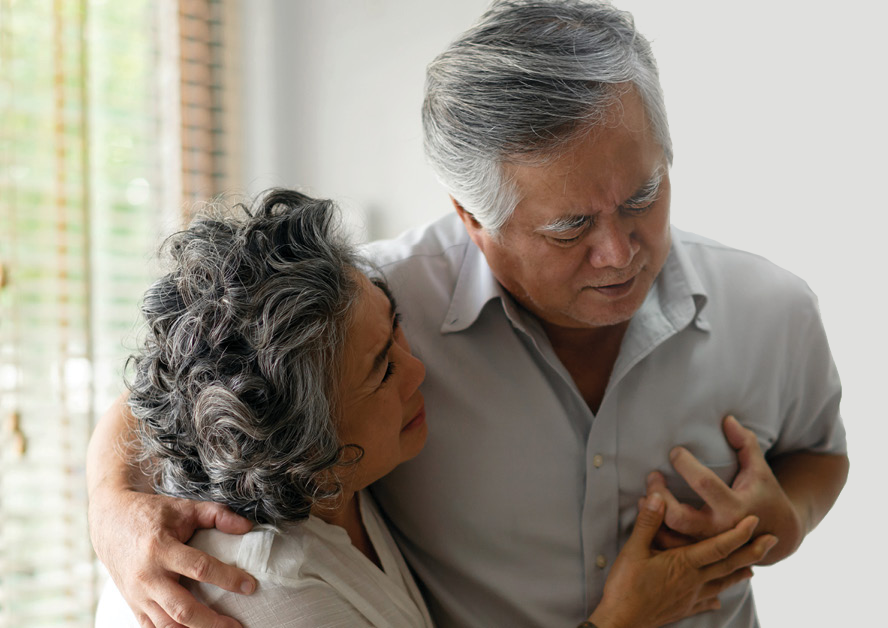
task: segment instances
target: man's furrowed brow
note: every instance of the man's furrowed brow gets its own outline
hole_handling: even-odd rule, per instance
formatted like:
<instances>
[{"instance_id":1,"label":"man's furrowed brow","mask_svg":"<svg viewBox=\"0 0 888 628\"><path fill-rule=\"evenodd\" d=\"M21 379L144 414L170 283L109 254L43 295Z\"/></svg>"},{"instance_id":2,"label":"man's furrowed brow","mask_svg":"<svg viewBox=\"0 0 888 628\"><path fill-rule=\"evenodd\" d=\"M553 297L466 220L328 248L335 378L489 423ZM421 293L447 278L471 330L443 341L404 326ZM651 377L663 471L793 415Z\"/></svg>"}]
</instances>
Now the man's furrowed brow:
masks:
<instances>
[{"instance_id":1,"label":"man's furrowed brow","mask_svg":"<svg viewBox=\"0 0 888 628\"><path fill-rule=\"evenodd\" d=\"M551 222L535 230L539 233L546 233L555 234L569 232L584 227L590 220L590 216L578 215L566 216L558 218Z\"/></svg>"},{"instance_id":2,"label":"man's furrowed brow","mask_svg":"<svg viewBox=\"0 0 888 628\"><path fill-rule=\"evenodd\" d=\"M624 205L642 205L655 201L659 194L660 188L665 172L664 168L660 165L655 171L649 180L628 199L624 203Z\"/></svg>"}]
</instances>

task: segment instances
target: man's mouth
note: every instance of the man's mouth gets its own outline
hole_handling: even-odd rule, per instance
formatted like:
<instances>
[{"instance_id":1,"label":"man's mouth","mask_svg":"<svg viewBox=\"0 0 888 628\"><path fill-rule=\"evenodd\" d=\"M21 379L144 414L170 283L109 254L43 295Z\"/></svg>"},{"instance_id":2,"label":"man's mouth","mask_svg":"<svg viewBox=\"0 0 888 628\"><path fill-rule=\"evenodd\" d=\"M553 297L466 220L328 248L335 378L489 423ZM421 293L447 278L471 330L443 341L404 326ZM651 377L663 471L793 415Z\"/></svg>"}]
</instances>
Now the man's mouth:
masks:
<instances>
[{"instance_id":1,"label":"man's mouth","mask_svg":"<svg viewBox=\"0 0 888 628\"><path fill-rule=\"evenodd\" d=\"M616 298L624 296L632 290L636 277L634 276L625 282L592 287L593 290L604 296L611 298Z\"/></svg>"}]
</instances>

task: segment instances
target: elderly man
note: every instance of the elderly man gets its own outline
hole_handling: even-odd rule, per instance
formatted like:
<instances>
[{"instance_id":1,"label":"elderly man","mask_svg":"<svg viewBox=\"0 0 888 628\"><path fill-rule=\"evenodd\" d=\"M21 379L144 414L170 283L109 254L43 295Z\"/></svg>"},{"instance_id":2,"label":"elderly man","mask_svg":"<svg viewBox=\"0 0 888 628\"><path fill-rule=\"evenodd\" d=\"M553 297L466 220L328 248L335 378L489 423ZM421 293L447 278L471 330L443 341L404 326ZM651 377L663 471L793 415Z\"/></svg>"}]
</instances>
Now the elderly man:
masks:
<instances>
[{"instance_id":1,"label":"elderly man","mask_svg":"<svg viewBox=\"0 0 888 628\"><path fill-rule=\"evenodd\" d=\"M838 409L841 390L813 295L802 281L760 258L672 228L669 221L671 143L654 57L629 17L606 3L564 0L499 2L429 66L423 117L427 153L454 203L454 214L393 241L374 243L369 249L395 292L412 348L427 364L426 394L430 439L424 453L375 485L374 491L423 587L438 626L576 626L600 600L607 572L629 534L639 497L657 491L668 503L662 546L713 536L751 513L760 517L759 531L780 538L766 559L771 563L790 555L835 502L847 475L844 435ZM91 516L95 545L132 604L198 627L225 621L185 597L172 581L178 572L237 591L244 575L179 545L199 525L242 531L243 524L211 505L194 505L131 492L122 459L105 459L124 423L121 411L111 411L91 444ZM744 582L722 593L720 609L685 619L680 626L757 626L751 590ZM128 556L139 543L158 547L152 556Z\"/></svg>"}]
</instances>

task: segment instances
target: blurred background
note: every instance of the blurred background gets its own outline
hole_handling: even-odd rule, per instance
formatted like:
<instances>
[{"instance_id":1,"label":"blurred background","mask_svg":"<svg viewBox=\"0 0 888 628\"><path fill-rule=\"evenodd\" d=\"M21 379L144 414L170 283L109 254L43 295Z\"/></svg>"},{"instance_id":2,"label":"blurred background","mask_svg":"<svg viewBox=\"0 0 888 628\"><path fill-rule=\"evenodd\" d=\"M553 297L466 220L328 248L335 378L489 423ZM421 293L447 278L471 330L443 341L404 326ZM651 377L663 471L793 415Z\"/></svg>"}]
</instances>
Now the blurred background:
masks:
<instances>
[{"instance_id":1,"label":"blurred background","mask_svg":"<svg viewBox=\"0 0 888 628\"><path fill-rule=\"evenodd\" d=\"M163 236L183 226L200 202L220 194L238 200L272 185L297 186L309 193L338 199L357 239L387 237L450 211L448 200L422 157L420 115L425 65L482 12L487 0L126 0L0 0L0 611L1 627L89 626L103 575L92 554L86 529L84 454L94 420L123 389L122 367L138 336L138 300L157 270L151 259ZM843 407L852 459L851 479L834 510L790 561L757 571L755 586L762 625L767 626L880 625L885 577L883 462L888 432L881 391L887 377L884 279L888 237L886 87L885 5L866 0L717 3L700 0L620 0L652 43L661 68L675 150L672 210L675 225L763 255L806 279L817 294L845 389Z\"/></svg>"}]
</instances>

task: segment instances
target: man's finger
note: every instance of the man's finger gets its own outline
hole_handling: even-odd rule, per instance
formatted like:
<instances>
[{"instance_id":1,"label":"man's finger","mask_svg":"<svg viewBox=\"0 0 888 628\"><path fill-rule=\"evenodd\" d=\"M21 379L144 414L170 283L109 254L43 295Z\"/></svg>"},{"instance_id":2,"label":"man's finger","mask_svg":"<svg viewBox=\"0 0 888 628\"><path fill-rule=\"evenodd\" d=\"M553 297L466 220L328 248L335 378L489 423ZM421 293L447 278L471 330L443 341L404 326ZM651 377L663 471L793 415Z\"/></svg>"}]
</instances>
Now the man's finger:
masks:
<instances>
[{"instance_id":1,"label":"man's finger","mask_svg":"<svg viewBox=\"0 0 888 628\"><path fill-rule=\"evenodd\" d=\"M724 577L741 569L760 563L771 549L778 543L777 537L771 534L765 534L758 537L754 541L732 553L723 560L708 567L706 573L707 579L716 579Z\"/></svg>"},{"instance_id":2,"label":"man's finger","mask_svg":"<svg viewBox=\"0 0 888 628\"><path fill-rule=\"evenodd\" d=\"M645 499L644 505L639 511L632 533L625 546L624 550L637 556L646 556L650 555L652 543L663 521L665 505L661 496L655 493Z\"/></svg>"},{"instance_id":3,"label":"man's finger","mask_svg":"<svg viewBox=\"0 0 888 628\"><path fill-rule=\"evenodd\" d=\"M142 606L146 609L146 613L137 615L137 620L141 628L182 628L182 625L174 621L163 610L159 605L152 601L148 601Z\"/></svg>"},{"instance_id":4,"label":"man's finger","mask_svg":"<svg viewBox=\"0 0 888 628\"><path fill-rule=\"evenodd\" d=\"M679 536L665 540L664 548L683 546L698 539L709 538L718 531L711 529L710 518L692 506L680 502L666 487L665 479L661 473L654 471L649 474L647 480L647 494L657 492L662 496L666 504L665 521L666 526Z\"/></svg>"},{"instance_id":5,"label":"man's finger","mask_svg":"<svg viewBox=\"0 0 888 628\"><path fill-rule=\"evenodd\" d=\"M250 574L234 566L227 564L208 554L186 545L177 544L171 549L167 549L163 552L162 561L163 568L173 573L183 575L193 580L214 585L234 593L250 594L255 590L256 581Z\"/></svg>"},{"instance_id":6,"label":"man's finger","mask_svg":"<svg viewBox=\"0 0 888 628\"><path fill-rule=\"evenodd\" d=\"M176 582L165 580L161 590L155 592L153 596L160 611L169 619L169 623L158 623L158 619L152 618L158 628L172 628L181 626L187 628L242 628L241 624L232 618L220 615L208 607L197 601L192 594Z\"/></svg>"},{"instance_id":7,"label":"man's finger","mask_svg":"<svg viewBox=\"0 0 888 628\"><path fill-rule=\"evenodd\" d=\"M687 505L681 504L669 490L666 484L665 477L657 471L653 471L647 476L646 491L648 496L654 493L660 494L666 504L667 516L667 524L668 526L669 510L679 510L684 509Z\"/></svg>"},{"instance_id":8,"label":"man's finger","mask_svg":"<svg viewBox=\"0 0 888 628\"><path fill-rule=\"evenodd\" d=\"M681 547L685 547L694 543L698 540L694 538L674 531L665 526L661 526L654 540L654 547L659 550L667 550Z\"/></svg>"},{"instance_id":9,"label":"man's finger","mask_svg":"<svg viewBox=\"0 0 888 628\"><path fill-rule=\"evenodd\" d=\"M751 537L759 519L753 515L745 518L733 528L712 538L706 539L686 548L671 551L687 551L687 560L695 568L700 568L723 561L746 543Z\"/></svg>"},{"instance_id":10,"label":"man's finger","mask_svg":"<svg viewBox=\"0 0 888 628\"><path fill-rule=\"evenodd\" d=\"M665 478L659 471L651 471L646 478L646 487L649 494L653 491L659 492L661 489L668 490Z\"/></svg>"},{"instance_id":11,"label":"man's finger","mask_svg":"<svg viewBox=\"0 0 888 628\"><path fill-rule=\"evenodd\" d=\"M670 460L674 468L684 479L699 497L712 508L716 510L734 505L735 498L729 486L714 472L703 464L689 451L683 447L675 447L670 453Z\"/></svg>"},{"instance_id":12,"label":"man's finger","mask_svg":"<svg viewBox=\"0 0 888 628\"><path fill-rule=\"evenodd\" d=\"M744 427L733 416L729 415L723 422L723 431L728 442L737 453L739 462L741 469L747 468L755 461L763 458L759 444L755 432Z\"/></svg>"},{"instance_id":13,"label":"man's finger","mask_svg":"<svg viewBox=\"0 0 888 628\"><path fill-rule=\"evenodd\" d=\"M235 513L225 506L217 503L188 501L187 505L192 508L196 519L196 528L216 528L227 534L244 534L250 531L253 526L251 521Z\"/></svg>"},{"instance_id":14,"label":"man's finger","mask_svg":"<svg viewBox=\"0 0 888 628\"><path fill-rule=\"evenodd\" d=\"M137 612L133 611L137 622L140 628L156 628L155 624L152 620L148 613L141 612ZM161 612L163 611L159 611L159 606L157 611ZM165 618L168 620L168 616Z\"/></svg>"},{"instance_id":15,"label":"man's finger","mask_svg":"<svg viewBox=\"0 0 888 628\"><path fill-rule=\"evenodd\" d=\"M726 576L709 581L704 586L702 595L708 597L713 597L718 595L727 589L741 582L749 579L753 577L753 573L752 569L748 567L736 570Z\"/></svg>"}]
</instances>

